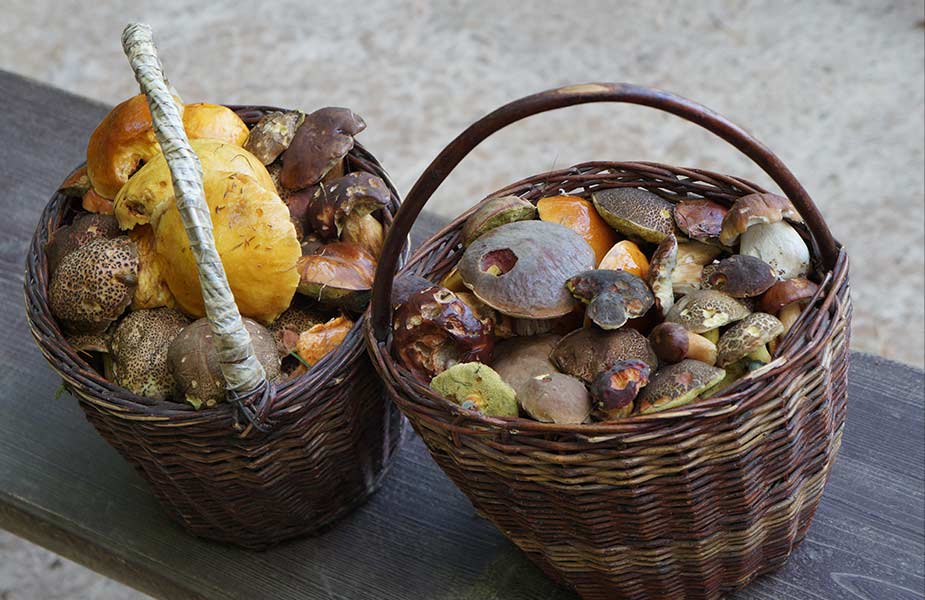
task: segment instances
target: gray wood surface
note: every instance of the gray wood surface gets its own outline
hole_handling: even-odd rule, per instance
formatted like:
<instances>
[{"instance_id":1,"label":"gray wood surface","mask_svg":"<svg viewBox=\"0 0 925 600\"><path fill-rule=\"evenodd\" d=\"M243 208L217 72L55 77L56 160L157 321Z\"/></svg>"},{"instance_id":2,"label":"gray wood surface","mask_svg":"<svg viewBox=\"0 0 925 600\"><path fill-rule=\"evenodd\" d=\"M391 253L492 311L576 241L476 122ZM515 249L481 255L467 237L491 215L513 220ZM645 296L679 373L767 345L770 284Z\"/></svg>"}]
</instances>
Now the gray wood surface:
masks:
<instances>
[{"instance_id":1,"label":"gray wood surface","mask_svg":"<svg viewBox=\"0 0 925 600\"><path fill-rule=\"evenodd\" d=\"M369 503L321 537L293 542L264 553L252 553L191 538L165 518L140 478L94 433L71 396L54 397L59 382L31 341L22 306L23 256L40 210L68 169L80 162L89 133L106 112L106 107L0 71L0 275L0 526L156 597L181 598L392 600L567 600L575 596L554 586L488 523L478 518L466 499L435 466L416 436L409 440L385 486ZM882 600L923 598L925 594L925 475L922 371L855 352L849 378L849 418L841 454L808 537L783 570L763 578L735 596L735 600L842 599ZM417 236L436 226L436 220L429 217Z\"/></svg>"}]
</instances>

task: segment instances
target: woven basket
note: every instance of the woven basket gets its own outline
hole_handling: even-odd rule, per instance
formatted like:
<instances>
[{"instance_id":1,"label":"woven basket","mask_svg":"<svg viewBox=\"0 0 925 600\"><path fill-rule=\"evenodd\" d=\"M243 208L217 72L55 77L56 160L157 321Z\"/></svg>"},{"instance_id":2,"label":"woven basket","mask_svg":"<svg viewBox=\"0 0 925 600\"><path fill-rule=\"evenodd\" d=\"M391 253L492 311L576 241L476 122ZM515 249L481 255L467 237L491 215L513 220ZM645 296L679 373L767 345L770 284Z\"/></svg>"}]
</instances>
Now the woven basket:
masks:
<instances>
[{"instance_id":1,"label":"woven basket","mask_svg":"<svg viewBox=\"0 0 925 600\"><path fill-rule=\"evenodd\" d=\"M381 261L366 334L371 355L392 397L426 443L435 460L477 508L553 579L576 590L584 599L716 599L783 565L808 528L839 447L845 417L850 308L847 259L804 189L772 153L738 127L703 107L673 95L625 84L590 84L548 91L513 102L479 120L452 142L419 178L397 215ZM774 179L803 215L808 226L799 230L811 244L820 290L777 351L773 361L714 398L674 410L612 422L567 426L522 419L489 418L464 410L418 383L390 354L391 311L389 274L395 269L401 240L431 195L463 157L491 133L525 117L556 108L601 101L640 104L667 111L707 128L748 155ZM765 190L743 179L700 170L639 162L593 162L524 179L488 196L516 195L532 200L563 193L588 197L593 190L611 187L644 187L671 201L700 196L728 205L742 195ZM437 279L447 273L461 257L460 230L470 210L426 241L404 270Z\"/></svg>"},{"instance_id":2,"label":"woven basket","mask_svg":"<svg viewBox=\"0 0 925 600\"><path fill-rule=\"evenodd\" d=\"M103 378L65 339L48 305L48 277L44 247L49 235L73 217L73 201L57 193L45 208L34 235L27 258L25 281L26 309L32 333L50 365L63 378L66 388L76 396L90 423L147 480L167 513L194 535L262 550L284 539L320 531L364 502L379 486L401 442L403 427L401 415L391 404L364 351L361 332L365 318L360 318L342 344L302 376L269 389L259 413L268 430L264 432L238 425L241 421L231 403L195 410L191 406L137 396ZM386 172L368 151L357 144L347 157L346 171L365 170L389 182ZM251 126L271 107L231 106ZM398 196L390 182L392 212L398 209ZM391 224L391 213L382 216L386 225Z\"/></svg>"}]
</instances>

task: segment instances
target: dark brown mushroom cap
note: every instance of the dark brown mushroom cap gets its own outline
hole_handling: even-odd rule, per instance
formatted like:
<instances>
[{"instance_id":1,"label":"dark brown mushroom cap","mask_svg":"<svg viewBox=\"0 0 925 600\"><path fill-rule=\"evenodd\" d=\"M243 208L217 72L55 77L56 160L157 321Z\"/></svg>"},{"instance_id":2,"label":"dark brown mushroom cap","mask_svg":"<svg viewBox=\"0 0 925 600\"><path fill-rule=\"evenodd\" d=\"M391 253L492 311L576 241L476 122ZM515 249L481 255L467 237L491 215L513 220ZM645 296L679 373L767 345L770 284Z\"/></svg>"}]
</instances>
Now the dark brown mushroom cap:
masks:
<instances>
[{"instance_id":1,"label":"dark brown mushroom cap","mask_svg":"<svg viewBox=\"0 0 925 600\"><path fill-rule=\"evenodd\" d=\"M780 320L772 315L760 312L751 314L731 327L722 334L717 344L718 353L717 364L723 366L730 364L761 348L779 335L784 332L784 327Z\"/></svg>"},{"instance_id":2,"label":"dark brown mushroom cap","mask_svg":"<svg viewBox=\"0 0 925 600\"><path fill-rule=\"evenodd\" d=\"M73 222L54 231L50 236L45 248L49 274L53 274L63 257L91 241L98 238L113 238L120 235L120 229L114 216L94 213L85 213L76 217Z\"/></svg>"},{"instance_id":3,"label":"dark brown mushroom cap","mask_svg":"<svg viewBox=\"0 0 925 600\"><path fill-rule=\"evenodd\" d=\"M375 274L376 264L375 258L367 251L359 246L342 242L334 242L315 248L311 254L304 255L298 259L296 267L300 276L298 292L323 304L340 307L356 311L362 310L368 302Z\"/></svg>"},{"instance_id":4,"label":"dark brown mushroom cap","mask_svg":"<svg viewBox=\"0 0 925 600\"><path fill-rule=\"evenodd\" d=\"M595 260L594 251L580 235L562 225L536 220L527 220L502 225L484 234L467 247L458 265L459 272L466 286L470 288L480 300L504 314L516 317L539 319L558 317L569 313L576 306L576 302L564 285L567 279L584 270L593 268Z\"/></svg>"},{"instance_id":5,"label":"dark brown mushroom cap","mask_svg":"<svg viewBox=\"0 0 925 600\"><path fill-rule=\"evenodd\" d=\"M482 203L477 210L468 217L461 231L460 239L464 246L467 246L487 232L501 225L518 221L534 219L538 211L533 203L516 196L504 196L489 199Z\"/></svg>"},{"instance_id":6,"label":"dark brown mushroom cap","mask_svg":"<svg viewBox=\"0 0 925 600\"><path fill-rule=\"evenodd\" d=\"M311 230L324 239L332 239L340 236L344 223L348 216L365 216L388 205L390 198L390 191L387 185L381 178L366 172L353 172L344 176L324 182L314 187L305 215Z\"/></svg>"},{"instance_id":7,"label":"dark brown mushroom cap","mask_svg":"<svg viewBox=\"0 0 925 600\"><path fill-rule=\"evenodd\" d=\"M718 290L737 298L752 297L759 296L771 287L777 279L776 275L768 264L758 257L737 254L724 259L717 263L704 266L701 275L702 288Z\"/></svg>"},{"instance_id":8,"label":"dark brown mushroom cap","mask_svg":"<svg viewBox=\"0 0 925 600\"><path fill-rule=\"evenodd\" d=\"M580 273L568 279L565 285L573 296L588 304L586 316L603 329L616 329L623 326L627 320L643 316L653 305L654 297L646 283L639 277L627 271L603 269L595 269Z\"/></svg>"},{"instance_id":9,"label":"dark brown mushroom cap","mask_svg":"<svg viewBox=\"0 0 925 600\"><path fill-rule=\"evenodd\" d=\"M173 391L174 379L168 368L167 355L169 346L183 328L189 324L189 319L177 310L165 308L139 310L130 313L116 326L111 340L112 372L114 382L139 395L161 400L168 398Z\"/></svg>"},{"instance_id":10,"label":"dark brown mushroom cap","mask_svg":"<svg viewBox=\"0 0 925 600\"><path fill-rule=\"evenodd\" d=\"M694 333L702 333L744 318L750 313L749 308L738 299L716 290L696 290L681 298L672 308L666 317L667 321L678 323Z\"/></svg>"},{"instance_id":11,"label":"dark brown mushroom cap","mask_svg":"<svg viewBox=\"0 0 925 600\"><path fill-rule=\"evenodd\" d=\"M366 125L362 118L346 108L327 107L318 110L306 116L303 122L296 131L288 147L282 154L283 167L280 173L280 180L283 186L291 190L298 190L318 183L354 146L354 136L364 130Z\"/></svg>"},{"instance_id":12,"label":"dark brown mushroom cap","mask_svg":"<svg viewBox=\"0 0 925 600\"><path fill-rule=\"evenodd\" d=\"M650 267L646 277L646 282L651 289L655 300L655 306L663 319L674 305L674 294L672 276L677 265L678 253L678 241L673 233L664 238L653 253L650 263Z\"/></svg>"},{"instance_id":13,"label":"dark brown mushroom cap","mask_svg":"<svg viewBox=\"0 0 925 600\"><path fill-rule=\"evenodd\" d=\"M288 355L295 349L301 333L310 329L314 326L328 321L328 317L316 310L299 306L292 306L282 313L268 328L274 339L281 357Z\"/></svg>"},{"instance_id":14,"label":"dark brown mushroom cap","mask_svg":"<svg viewBox=\"0 0 925 600\"><path fill-rule=\"evenodd\" d=\"M692 240L703 240L718 237L721 231L723 220L728 211L726 207L711 201L703 199L696 200L685 200L680 202L675 206L674 215L675 221L679 229Z\"/></svg>"},{"instance_id":15,"label":"dark brown mushroom cap","mask_svg":"<svg viewBox=\"0 0 925 600\"><path fill-rule=\"evenodd\" d=\"M167 351L168 368L175 381L174 398L177 402L187 402L197 409L203 406L213 406L225 400L226 395L225 384L212 338L211 326L206 318L202 318L186 326L174 339ZM243 318L245 328L250 336L256 358L264 368L267 380L271 382L276 381L280 375L280 360L272 334L264 327L252 319Z\"/></svg>"},{"instance_id":16,"label":"dark brown mushroom cap","mask_svg":"<svg viewBox=\"0 0 925 600\"><path fill-rule=\"evenodd\" d=\"M674 364L686 358L689 346L689 331L679 323L663 322L655 327L650 333L648 340L654 352L663 363Z\"/></svg>"},{"instance_id":17,"label":"dark brown mushroom cap","mask_svg":"<svg viewBox=\"0 0 925 600\"><path fill-rule=\"evenodd\" d=\"M625 416L631 412L634 401L640 390L646 386L649 381L650 367L645 361L633 359L616 362L608 369L600 374L591 385L591 394L595 402L595 408L609 416Z\"/></svg>"},{"instance_id":18,"label":"dark brown mushroom cap","mask_svg":"<svg viewBox=\"0 0 925 600\"><path fill-rule=\"evenodd\" d=\"M590 394L582 381L566 374L553 371L530 378L517 395L518 403L531 418L541 422L564 424L577 424L585 422L590 415L592 404Z\"/></svg>"},{"instance_id":19,"label":"dark brown mushroom cap","mask_svg":"<svg viewBox=\"0 0 925 600\"><path fill-rule=\"evenodd\" d=\"M493 369L517 392L519 397L525 385L531 378L558 370L550 359L550 355L557 342L561 339L558 335L549 334L529 337L517 337L502 341L497 344L494 351Z\"/></svg>"},{"instance_id":20,"label":"dark brown mushroom cap","mask_svg":"<svg viewBox=\"0 0 925 600\"><path fill-rule=\"evenodd\" d=\"M574 376L590 384L601 372L605 371L618 361L636 359L643 361L653 370L658 367L658 360L644 335L633 329L626 328L613 331L605 331L591 326L574 331L562 338L556 345L550 357L560 371Z\"/></svg>"},{"instance_id":21,"label":"dark brown mushroom cap","mask_svg":"<svg viewBox=\"0 0 925 600\"><path fill-rule=\"evenodd\" d=\"M658 244L666 236L675 232L674 211L674 204L647 190L636 188L613 188L594 192L592 198L595 208L603 219L612 227L627 236Z\"/></svg>"},{"instance_id":22,"label":"dark brown mushroom cap","mask_svg":"<svg viewBox=\"0 0 925 600\"><path fill-rule=\"evenodd\" d=\"M138 280L139 257L136 244L126 236L114 238L98 238L66 255L52 276L49 286L49 302L52 313L69 333L98 333L106 330L113 321L118 318L131 302Z\"/></svg>"},{"instance_id":23,"label":"dark brown mushroom cap","mask_svg":"<svg viewBox=\"0 0 925 600\"><path fill-rule=\"evenodd\" d=\"M725 371L721 368L717 368L695 360L688 359L675 364L666 366L660 369L654 376L647 387L641 393L637 402L637 411L642 414L648 414L662 411L688 404L704 391L719 383L725 377Z\"/></svg>"},{"instance_id":24,"label":"dark brown mushroom cap","mask_svg":"<svg viewBox=\"0 0 925 600\"><path fill-rule=\"evenodd\" d=\"M457 363L479 362L490 363L495 340L492 330L476 317L470 308L453 293L441 287L434 286L415 293L395 312L393 324L393 351L408 370L422 381L428 382L436 375Z\"/></svg>"},{"instance_id":25,"label":"dark brown mushroom cap","mask_svg":"<svg viewBox=\"0 0 925 600\"><path fill-rule=\"evenodd\" d=\"M818 284L804 278L795 278L776 282L762 295L759 302L759 310L766 313L777 315L783 307L796 302L806 302L813 297L818 289Z\"/></svg>"},{"instance_id":26,"label":"dark brown mushroom cap","mask_svg":"<svg viewBox=\"0 0 925 600\"><path fill-rule=\"evenodd\" d=\"M305 119L305 115L299 111L274 111L263 116L250 131L243 147L250 152L265 165L269 165L274 162L279 155L288 148L296 132Z\"/></svg>"},{"instance_id":27,"label":"dark brown mushroom cap","mask_svg":"<svg viewBox=\"0 0 925 600\"><path fill-rule=\"evenodd\" d=\"M798 212L787 197L769 193L754 193L739 198L725 216L723 220L720 236L720 242L729 247L750 227L757 224L766 224L778 222L786 218L797 221L802 220Z\"/></svg>"}]
</instances>

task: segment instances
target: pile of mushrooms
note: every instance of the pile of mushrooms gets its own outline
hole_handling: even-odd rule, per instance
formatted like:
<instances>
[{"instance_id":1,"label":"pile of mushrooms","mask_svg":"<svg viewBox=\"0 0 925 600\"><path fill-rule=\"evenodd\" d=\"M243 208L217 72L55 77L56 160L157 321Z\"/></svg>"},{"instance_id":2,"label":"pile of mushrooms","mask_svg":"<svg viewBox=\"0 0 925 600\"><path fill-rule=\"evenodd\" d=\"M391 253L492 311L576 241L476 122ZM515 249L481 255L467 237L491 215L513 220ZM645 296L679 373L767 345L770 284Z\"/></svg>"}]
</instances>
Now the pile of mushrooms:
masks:
<instances>
[{"instance_id":1,"label":"pile of mushrooms","mask_svg":"<svg viewBox=\"0 0 925 600\"><path fill-rule=\"evenodd\" d=\"M488 199L465 221L460 238L464 251L457 265L438 284L416 276L402 276L394 283L393 353L410 373L443 397L466 409L495 417L527 417L543 422L570 424L613 420L677 408L720 393L747 373L769 363L781 338L789 332L819 288L810 279L810 250L793 225L802 219L787 198L765 193L746 194L727 207L707 199L685 199L676 204L646 189L624 187L595 191L585 196L553 196L539 199L536 205L515 195Z\"/></svg>"},{"instance_id":2,"label":"pile of mushrooms","mask_svg":"<svg viewBox=\"0 0 925 600\"><path fill-rule=\"evenodd\" d=\"M250 129L236 113L224 106L203 103L185 105L176 98L192 148L199 157L216 246L237 305L243 317L258 358L271 381L301 375L341 344L367 303L384 234L382 216L391 194L386 182L368 172L349 171L345 158L366 123L346 108L324 108L308 114L296 111L269 112ZM89 138L86 167L71 175L58 190L74 200L68 223L53 232L46 246L50 308L74 350L90 355L107 378L137 394L159 400L186 402L195 407L212 406L225 399L225 389L206 319L198 273L176 205L169 168L156 140L146 99L140 94L118 105L107 115Z\"/></svg>"}]
</instances>

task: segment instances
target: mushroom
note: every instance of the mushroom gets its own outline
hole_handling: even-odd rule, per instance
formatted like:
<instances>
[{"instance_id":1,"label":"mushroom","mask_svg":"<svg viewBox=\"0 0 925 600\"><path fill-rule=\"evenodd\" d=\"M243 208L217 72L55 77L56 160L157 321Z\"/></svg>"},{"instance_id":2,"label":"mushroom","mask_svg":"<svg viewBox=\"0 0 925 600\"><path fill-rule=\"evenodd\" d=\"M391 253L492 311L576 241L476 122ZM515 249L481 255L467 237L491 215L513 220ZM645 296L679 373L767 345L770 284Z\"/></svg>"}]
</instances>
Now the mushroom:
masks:
<instances>
[{"instance_id":1,"label":"mushroom","mask_svg":"<svg viewBox=\"0 0 925 600\"><path fill-rule=\"evenodd\" d=\"M567 315L577 304L565 286L565 281L577 273L593 267L595 261L594 252L583 238L571 230L557 224L532 220L514 222L499 226L482 235L467 247L458 265L460 275L466 286L472 290L479 299L503 314L521 318L546 319Z\"/></svg>"},{"instance_id":2,"label":"mushroom","mask_svg":"<svg viewBox=\"0 0 925 600\"><path fill-rule=\"evenodd\" d=\"M619 239L615 231L601 218L590 201L578 196L563 195L541 198L537 203L536 207L540 220L557 223L571 229L583 237L594 250L596 258L595 264L599 263Z\"/></svg>"},{"instance_id":3,"label":"mushroom","mask_svg":"<svg viewBox=\"0 0 925 600\"><path fill-rule=\"evenodd\" d=\"M784 326L777 318L770 314L758 312L753 313L731 327L720 336L717 346L718 351L717 364L723 367L746 357L764 363L770 362L771 358L765 345L784 332Z\"/></svg>"},{"instance_id":4,"label":"mushroom","mask_svg":"<svg viewBox=\"0 0 925 600\"><path fill-rule=\"evenodd\" d=\"M327 319L316 311L305 307L291 306L278 317L268 328L274 339L281 358L286 356L296 349L300 335L316 325L325 323Z\"/></svg>"},{"instance_id":5,"label":"mushroom","mask_svg":"<svg viewBox=\"0 0 925 600\"><path fill-rule=\"evenodd\" d=\"M747 306L737 299L722 292L714 290L697 290L683 297L673 306L666 317L666 321L680 324L690 331L697 333L703 333L745 318L750 312Z\"/></svg>"},{"instance_id":6,"label":"mushroom","mask_svg":"<svg viewBox=\"0 0 925 600\"><path fill-rule=\"evenodd\" d=\"M801 222L801 217L787 197L769 193L754 193L739 198L723 218L719 241L726 246L731 246L743 234L754 225L763 224L770 224L780 222L785 218Z\"/></svg>"},{"instance_id":7,"label":"mushroom","mask_svg":"<svg viewBox=\"0 0 925 600\"><path fill-rule=\"evenodd\" d=\"M270 165L288 148L297 130L305 119L304 113L297 111L274 111L263 116L252 128L243 146L261 161L265 165Z\"/></svg>"},{"instance_id":8,"label":"mushroom","mask_svg":"<svg viewBox=\"0 0 925 600\"><path fill-rule=\"evenodd\" d=\"M655 305L662 318L666 316L674 304L674 295L672 279L672 274L677 264L678 250L678 243L674 234L669 234L658 246L653 254L646 280L653 293L655 300Z\"/></svg>"},{"instance_id":9,"label":"mushroom","mask_svg":"<svg viewBox=\"0 0 925 600\"><path fill-rule=\"evenodd\" d=\"M64 256L51 278L49 286L49 304L53 315L60 320L65 330L71 334L102 333L116 320L130 303L138 280L138 254L136 246L129 238L123 236L114 238L98 238L91 240L83 246Z\"/></svg>"},{"instance_id":10,"label":"mushroom","mask_svg":"<svg viewBox=\"0 0 925 600\"><path fill-rule=\"evenodd\" d=\"M377 257L381 254L385 233L382 223L372 214L360 215L354 212L346 217L340 239L345 242L355 244L369 251L373 256Z\"/></svg>"},{"instance_id":11,"label":"mushroom","mask_svg":"<svg viewBox=\"0 0 925 600\"><path fill-rule=\"evenodd\" d=\"M286 189L297 190L319 183L327 173L338 166L354 145L354 136L364 130L366 126L364 120L347 108L326 107L318 110L306 116L294 134L288 148L281 154L283 167L280 173L280 181Z\"/></svg>"},{"instance_id":12,"label":"mushroom","mask_svg":"<svg viewBox=\"0 0 925 600\"><path fill-rule=\"evenodd\" d=\"M521 393L517 393L518 403L531 418L541 422L563 424L577 424L585 422L591 413L592 406L591 397L583 382L576 378L562 373L553 371L532 377L524 385Z\"/></svg>"},{"instance_id":13,"label":"mushroom","mask_svg":"<svg viewBox=\"0 0 925 600\"><path fill-rule=\"evenodd\" d=\"M721 252L721 248L695 241L678 243L678 255L675 268L672 272L672 285L675 295L686 295L701 288L701 277L703 267L713 261Z\"/></svg>"},{"instance_id":14,"label":"mushroom","mask_svg":"<svg viewBox=\"0 0 925 600\"><path fill-rule=\"evenodd\" d=\"M499 338L509 338L515 335L530 335L532 334L517 333L515 323L524 320L520 319L514 319L497 311L478 299L473 293L466 291L464 292L456 292L457 297L461 300L472 310L474 315L493 330L495 336Z\"/></svg>"},{"instance_id":15,"label":"mushroom","mask_svg":"<svg viewBox=\"0 0 925 600\"><path fill-rule=\"evenodd\" d=\"M502 380L496 372L486 365L478 362L469 362L454 365L434 377L430 384L431 388L447 399L466 409L477 411L486 416L501 417L518 417L518 406L514 390Z\"/></svg>"},{"instance_id":16,"label":"mushroom","mask_svg":"<svg viewBox=\"0 0 925 600\"><path fill-rule=\"evenodd\" d=\"M763 294L759 302L759 309L763 312L776 315L783 325L784 329L782 336L787 334L802 312L805 306L817 292L819 286L806 278L795 278L777 282Z\"/></svg>"},{"instance_id":17,"label":"mushroom","mask_svg":"<svg viewBox=\"0 0 925 600\"><path fill-rule=\"evenodd\" d=\"M65 196L82 198L87 191L92 188L91 187L86 165L72 172L62 183L57 191Z\"/></svg>"},{"instance_id":18,"label":"mushroom","mask_svg":"<svg viewBox=\"0 0 925 600\"><path fill-rule=\"evenodd\" d=\"M45 247L45 251L49 274L53 274L63 257L88 243L91 240L99 238L113 238L119 235L119 228L115 218L110 215L91 214L79 214L71 224L59 228L51 233Z\"/></svg>"},{"instance_id":19,"label":"mushroom","mask_svg":"<svg viewBox=\"0 0 925 600\"><path fill-rule=\"evenodd\" d=\"M715 364L717 356L717 349L715 343L703 336L689 331L682 325L670 322L665 322L656 326L651 332L648 339L652 348L662 363L673 364L689 358L711 365Z\"/></svg>"},{"instance_id":20,"label":"mushroom","mask_svg":"<svg viewBox=\"0 0 925 600\"><path fill-rule=\"evenodd\" d=\"M323 304L341 307L358 312L362 310L368 302L375 274L376 260L369 252L359 246L342 242L334 242L317 247L313 252L298 259L296 268L300 278L298 292Z\"/></svg>"},{"instance_id":21,"label":"mushroom","mask_svg":"<svg viewBox=\"0 0 925 600\"><path fill-rule=\"evenodd\" d=\"M538 319L514 318L510 319L510 326L514 335L519 336L531 336L549 333L566 334L582 326L584 314L584 310L579 304L573 311L561 317L546 319Z\"/></svg>"},{"instance_id":22,"label":"mushroom","mask_svg":"<svg viewBox=\"0 0 925 600\"><path fill-rule=\"evenodd\" d=\"M183 111L182 118L185 132L190 139L210 139L237 146L242 146L248 137L249 131L243 120L233 111L225 106L207 103L186 104Z\"/></svg>"},{"instance_id":23,"label":"mushroom","mask_svg":"<svg viewBox=\"0 0 925 600\"><path fill-rule=\"evenodd\" d=\"M421 276L411 273L404 273L397 276L394 281L391 294L391 298L393 309L396 309L407 302L412 295L420 291L434 287L438 287L431 281Z\"/></svg>"},{"instance_id":24,"label":"mushroom","mask_svg":"<svg viewBox=\"0 0 925 600\"><path fill-rule=\"evenodd\" d=\"M520 399L525 385L534 377L545 374L556 372L556 368L550 359L550 355L559 340L560 336L552 334L527 337L519 337L501 341L495 348L492 367L506 383L512 387Z\"/></svg>"},{"instance_id":25,"label":"mushroom","mask_svg":"<svg viewBox=\"0 0 925 600\"><path fill-rule=\"evenodd\" d=\"M161 307L171 307L175 306L175 300L164 277L164 267L163 262L156 250L156 240L153 228L149 225L140 225L129 231L129 237L137 246L139 259L138 278L138 284L135 290L130 308L131 310L150 309Z\"/></svg>"},{"instance_id":26,"label":"mushroom","mask_svg":"<svg viewBox=\"0 0 925 600\"><path fill-rule=\"evenodd\" d=\"M664 367L657 372L641 394L637 403L637 411L641 414L655 413L689 404L702 393L722 381L725 376L725 370L694 360L686 359L678 363Z\"/></svg>"},{"instance_id":27,"label":"mushroom","mask_svg":"<svg viewBox=\"0 0 925 600\"><path fill-rule=\"evenodd\" d=\"M627 236L649 242L658 243L668 235L675 233L674 212L674 204L645 189L624 187L596 191L591 195L594 205L601 217L613 228Z\"/></svg>"},{"instance_id":28,"label":"mushroom","mask_svg":"<svg viewBox=\"0 0 925 600\"><path fill-rule=\"evenodd\" d=\"M119 322L113 333L111 340L111 365L113 381L136 394L160 400L168 399L174 387L174 379L168 368L167 357L169 345L190 321L181 313L168 307L133 311Z\"/></svg>"},{"instance_id":29,"label":"mushroom","mask_svg":"<svg viewBox=\"0 0 925 600\"><path fill-rule=\"evenodd\" d=\"M653 305L654 297L642 279L626 271L590 270L578 274L568 279L566 286L573 296L588 304L586 316L603 329L613 330L623 326L627 320L643 316Z\"/></svg>"},{"instance_id":30,"label":"mushroom","mask_svg":"<svg viewBox=\"0 0 925 600\"><path fill-rule=\"evenodd\" d=\"M629 272L641 278L646 279L650 267L649 262L645 255L635 243L629 240L625 240L615 243L597 265L597 269L617 270L621 270Z\"/></svg>"},{"instance_id":31,"label":"mushroom","mask_svg":"<svg viewBox=\"0 0 925 600\"><path fill-rule=\"evenodd\" d=\"M198 409L203 406L212 407L225 399L226 395L225 384L219 362L219 357L213 342L211 325L207 319L201 318L183 328L170 344L167 351L167 364L175 382L174 399L179 402L186 402ZM267 380L272 382L280 376L280 361L272 334L264 327L252 319L243 318L244 326L251 339L256 358L264 368Z\"/></svg>"},{"instance_id":32,"label":"mushroom","mask_svg":"<svg viewBox=\"0 0 925 600\"><path fill-rule=\"evenodd\" d=\"M658 365L658 360L644 335L633 329L622 329L614 331L604 331L591 327L576 330L560 339L549 357L560 371L579 378L590 385L598 376L619 361L635 359L645 362L654 371Z\"/></svg>"},{"instance_id":33,"label":"mushroom","mask_svg":"<svg viewBox=\"0 0 925 600\"><path fill-rule=\"evenodd\" d=\"M719 237L722 228L723 220L728 211L726 207L711 201L703 199L684 200L675 205L674 217L678 228L686 235L693 240L712 240Z\"/></svg>"},{"instance_id":34,"label":"mushroom","mask_svg":"<svg viewBox=\"0 0 925 600\"><path fill-rule=\"evenodd\" d=\"M623 361L617 361L608 369L598 375L591 386L591 394L595 404L595 415L598 419L606 421L620 419L628 416L634 411L634 401L640 390L649 383L650 366L645 362L632 359Z\"/></svg>"},{"instance_id":35,"label":"mushroom","mask_svg":"<svg viewBox=\"0 0 925 600\"><path fill-rule=\"evenodd\" d=\"M314 188L305 216L313 231L323 239L333 239L339 237L344 227L345 220L349 217L363 217L388 205L390 198L390 190L381 178L366 172L354 172L318 185Z\"/></svg>"},{"instance_id":36,"label":"mushroom","mask_svg":"<svg viewBox=\"0 0 925 600\"><path fill-rule=\"evenodd\" d=\"M714 264L707 265L703 267L701 280L703 288L719 290L737 298L753 297L761 295L776 282L776 276L769 265L760 259L750 255L733 255Z\"/></svg>"},{"instance_id":37,"label":"mushroom","mask_svg":"<svg viewBox=\"0 0 925 600\"><path fill-rule=\"evenodd\" d=\"M762 260L770 266L778 278L783 280L806 276L809 272L810 258L808 247L803 239L792 226L785 222L781 221L774 223L753 225L741 236L740 249L740 254L757 257Z\"/></svg>"},{"instance_id":38,"label":"mushroom","mask_svg":"<svg viewBox=\"0 0 925 600\"><path fill-rule=\"evenodd\" d=\"M296 346L296 351L302 361L309 366L313 366L329 353L341 345L354 326L354 322L342 315L325 322L316 324L300 333Z\"/></svg>"},{"instance_id":39,"label":"mushroom","mask_svg":"<svg viewBox=\"0 0 925 600\"><path fill-rule=\"evenodd\" d=\"M470 308L452 292L436 285L415 293L395 312L393 324L393 350L407 369L421 380L426 381L455 364L475 361L490 362L495 340L492 330L476 317Z\"/></svg>"},{"instance_id":40,"label":"mushroom","mask_svg":"<svg viewBox=\"0 0 925 600\"><path fill-rule=\"evenodd\" d=\"M516 196L502 196L488 199L482 202L476 210L469 216L464 224L460 235L460 239L463 245L467 246L489 231L499 226L513 222L534 219L537 213L537 208L530 202Z\"/></svg>"}]
</instances>

